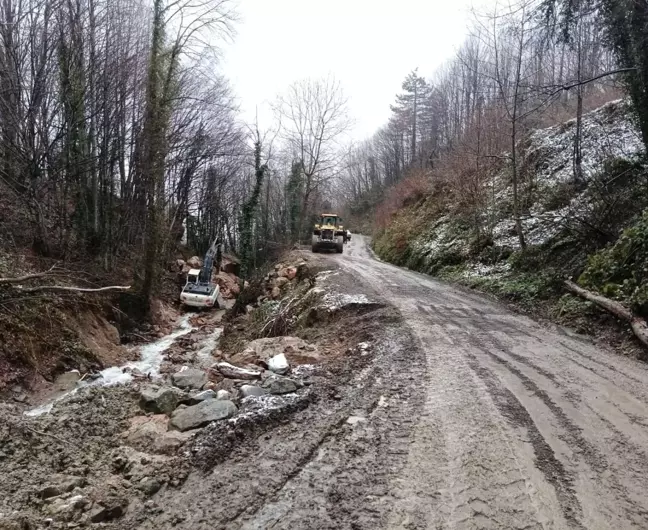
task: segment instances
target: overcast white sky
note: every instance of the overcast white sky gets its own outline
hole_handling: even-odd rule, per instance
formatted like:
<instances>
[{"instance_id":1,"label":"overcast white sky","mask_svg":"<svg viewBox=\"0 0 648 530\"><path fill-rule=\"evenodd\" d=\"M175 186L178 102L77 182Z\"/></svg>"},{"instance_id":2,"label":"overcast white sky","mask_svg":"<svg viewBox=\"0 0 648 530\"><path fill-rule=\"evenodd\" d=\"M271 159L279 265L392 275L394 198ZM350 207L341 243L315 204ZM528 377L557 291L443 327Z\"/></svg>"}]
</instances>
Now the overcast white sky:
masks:
<instances>
[{"instance_id":1,"label":"overcast white sky","mask_svg":"<svg viewBox=\"0 0 648 530\"><path fill-rule=\"evenodd\" d=\"M238 0L241 19L233 43L224 47L224 73L232 84L240 103L244 118L253 122L257 106L261 129L271 127L268 104L293 81L303 78L325 76L330 72L339 80L350 102L350 110L356 125L351 135L358 140L370 136L389 117L389 107L405 76L417 66L421 75L430 76L438 66L451 57L466 35L473 0Z\"/></svg>"}]
</instances>

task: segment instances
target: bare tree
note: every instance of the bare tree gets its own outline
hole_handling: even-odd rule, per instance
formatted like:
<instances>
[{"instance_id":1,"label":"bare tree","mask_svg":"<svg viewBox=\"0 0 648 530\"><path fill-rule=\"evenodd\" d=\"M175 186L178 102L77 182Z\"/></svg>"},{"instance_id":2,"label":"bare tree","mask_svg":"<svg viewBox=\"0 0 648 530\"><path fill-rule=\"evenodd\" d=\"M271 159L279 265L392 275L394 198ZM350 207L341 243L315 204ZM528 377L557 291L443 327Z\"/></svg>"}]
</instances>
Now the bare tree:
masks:
<instances>
[{"instance_id":1,"label":"bare tree","mask_svg":"<svg viewBox=\"0 0 648 530\"><path fill-rule=\"evenodd\" d=\"M350 125L346 98L343 93L339 82L332 77L321 79L309 79L297 82L290 86L285 94L280 96L275 106L275 112L282 125L282 136L301 165L303 176L303 191L296 232L301 235L304 227L304 221L314 195L336 169L340 156L340 148L339 141Z\"/></svg>"}]
</instances>

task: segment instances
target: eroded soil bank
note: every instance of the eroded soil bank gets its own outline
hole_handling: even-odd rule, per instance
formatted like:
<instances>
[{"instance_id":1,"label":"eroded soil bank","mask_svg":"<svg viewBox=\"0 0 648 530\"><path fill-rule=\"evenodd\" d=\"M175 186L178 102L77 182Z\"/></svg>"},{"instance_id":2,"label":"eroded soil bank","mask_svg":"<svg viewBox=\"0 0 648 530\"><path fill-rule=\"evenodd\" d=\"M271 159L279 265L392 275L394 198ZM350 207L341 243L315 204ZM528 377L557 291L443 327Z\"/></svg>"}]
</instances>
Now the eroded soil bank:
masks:
<instances>
[{"instance_id":1,"label":"eroded soil bank","mask_svg":"<svg viewBox=\"0 0 648 530\"><path fill-rule=\"evenodd\" d=\"M377 293L337 267L328 257L295 253L267 277L258 296L241 315L222 321L224 311L181 316L167 334L139 348L130 361L102 372L43 402L40 409L9 401L0 404L0 528L15 529L98 527L127 528L234 528L256 519L253 527L264 528L285 510L266 502L287 487L300 489L299 482L330 481L330 461L323 456L332 443L337 447L334 459L350 465L349 473L338 476L340 497L329 501L338 505L339 522L326 522L310 503L289 512L295 527L339 527L352 510L351 500L343 492L355 489L362 497L374 492L377 501L391 469L402 464L405 452L379 457L381 444L392 446L394 437L405 440L411 421L403 418L389 419L389 400L393 395L416 398L416 387L389 377L399 362L410 367L420 357L409 333L400 331L401 318ZM378 430L363 428L372 415L386 418ZM371 522L376 516L369 507L362 517Z\"/></svg>"}]
</instances>

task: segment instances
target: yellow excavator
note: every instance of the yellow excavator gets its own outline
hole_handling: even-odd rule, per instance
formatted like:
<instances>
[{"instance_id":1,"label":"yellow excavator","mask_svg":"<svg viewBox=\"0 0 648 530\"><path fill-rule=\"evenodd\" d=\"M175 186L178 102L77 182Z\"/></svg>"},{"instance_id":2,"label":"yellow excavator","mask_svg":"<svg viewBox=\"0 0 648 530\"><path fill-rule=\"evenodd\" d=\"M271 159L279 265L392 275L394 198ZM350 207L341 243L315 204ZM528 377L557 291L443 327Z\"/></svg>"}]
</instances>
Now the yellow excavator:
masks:
<instances>
[{"instance_id":1,"label":"yellow excavator","mask_svg":"<svg viewBox=\"0 0 648 530\"><path fill-rule=\"evenodd\" d=\"M342 218L335 214L325 213L320 215L318 221L314 226L312 237L312 252L316 253L324 249L334 250L338 253L343 253L344 245L346 238L346 232L343 228L342 222Z\"/></svg>"}]
</instances>

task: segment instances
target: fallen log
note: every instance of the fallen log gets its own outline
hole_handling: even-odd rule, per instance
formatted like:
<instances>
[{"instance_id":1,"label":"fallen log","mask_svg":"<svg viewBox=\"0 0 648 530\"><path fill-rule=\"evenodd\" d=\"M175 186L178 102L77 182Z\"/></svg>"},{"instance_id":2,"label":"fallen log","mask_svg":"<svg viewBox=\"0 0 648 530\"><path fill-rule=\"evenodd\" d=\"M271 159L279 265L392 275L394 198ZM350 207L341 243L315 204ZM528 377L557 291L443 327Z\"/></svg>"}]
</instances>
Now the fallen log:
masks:
<instances>
[{"instance_id":1,"label":"fallen log","mask_svg":"<svg viewBox=\"0 0 648 530\"><path fill-rule=\"evenodd\" d=\"M87 288L68 286L46 285L48 286L20 287L16 286L15 288L21 292L25 292L29 293L43 291L66 291L86 293L95 293L109 291L126 291L130 289L130 286L109 286L97 288Z\"/></svg>"},{"instance_id":2,"label":"fallen log","mask_svg":"<svg viewBox=\"0 0 648 530\"><path fill-rule=\"evenodd\" d=\"M5 284L20 283L34 279L42 278L46 276L52 275L54 270L55 270L56 266L52 266L48 271L36 273L32 273L28 274L18 277L4 277L0 278L0 284Z\"/></svg>"},{"instance_id":3,"label":"fallen log","mask_svg":"<svg viewBox=\"0 0 648 530\"><path fill-rule=\"evenodd\" d=\"M593 303L606 310L615 316L629 323L632 330L635 335L644 345L648 346L648 325L645 320L633 314L632 311L619 302L613 300L583 288L571 281L567 280L564 283L568 290Z\"/></svg>"},{"instance_id":4,"label":"fallen log","mask_svg":"<svg viewBox=\"0 0 648 530\"><path fill-rule=\"evenodd\" d=\"M235 379L252 380L261 378L261 370L252 370L239 367L226 362L214 363L211 368L217 370L220 374L226 378Z\"/></svg>"}]
</instances>

